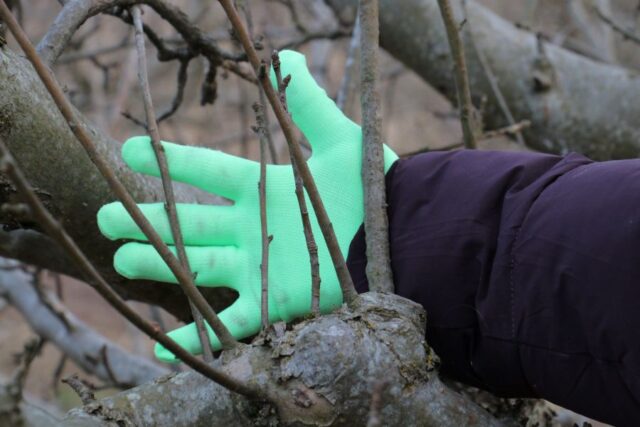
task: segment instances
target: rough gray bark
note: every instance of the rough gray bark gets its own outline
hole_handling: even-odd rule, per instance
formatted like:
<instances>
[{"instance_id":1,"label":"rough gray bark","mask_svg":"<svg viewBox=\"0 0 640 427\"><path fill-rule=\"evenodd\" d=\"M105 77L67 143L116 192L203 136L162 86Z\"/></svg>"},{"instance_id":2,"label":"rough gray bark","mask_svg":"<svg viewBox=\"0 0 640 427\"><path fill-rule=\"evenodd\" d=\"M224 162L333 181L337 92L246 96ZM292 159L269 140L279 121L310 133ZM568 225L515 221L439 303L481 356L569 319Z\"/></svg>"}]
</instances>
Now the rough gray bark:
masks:
<instances>
[{"instance_id":1,"label":"rough gray bark","mask_svg":"<svg viewBox=\"0 0 640 427\"><path fill-rule=\"evenodd\" d=\"M0 134L32 183L38 190L51 212L58 217L117 292L124 297L157 304L183 319L189 319L187 300L176 286L145 281L130 281L118 275L112 267L112 255L118 244L109 241L100 234L96 223L95 214L101 206L116 199L71 132L29 63L5 47L0 52ZM120 144L92 125L77 112L81 125L89 129L101 154L113 164L119 177L138 201L147 202L163 200L160 181L134 173L122 163L119 152ZM15 258L49 267L57 271L74 274L75 270L66 263L60 264L61 269L52 264L48 252L34 253L7 236L4 240L12 244L0 244L0 255ZM232 292L202 289L217 310L232 302ZM212 202L185 185L176 185L177 200L185 202ZM16 197L10 185L0 185L0 203L14 203ZM0 219L4 223L16 225L15 220L6 217ZM60 249L53 253L60 257Z\"/></svg>"},{"instance_id":2,"label":"rough gray bark","mask_svg":"<svg viewBox=\"0 0 640 427\"><path fill-rule=\"evenodd\" d=\"M131 387L145 383L168 373L168 370L142 357L134 356L84 324L71 313L63 308L53 295L47 295L49 306L44 302L31 283L31 276L22 270L14 269L0 271L0 294L25 317L34 332L50 341L81 368L106 382L125 387ZM0 268L15 266L15 263L0 258Z\"/></svg>"},{"instance_id":3,"label":"rough gray bark","mask_svg":"<svg viewBox=\"0 0 640 427\"><path fill-rule=\"evenodd\" d=\"M544 55L539 50L535 35L518 28L472 0L467 2L467 16L471 26L465 35L475 39L475 45L485 54L516 121L531 120L532 125L524 131L525 140L535 149L558 153L577 151L596 159L637 157L640 153L640 105L637 101L640 91L640 80L636 72L617 66L600 63L553 45L544 45ZM456 98L455 84L452 75L453 66L447 42L446 33L439 14L437 0L380 0L381 46L454 102ZM467 53L470 81L475 104L485 94L488 98L484 120L492 128L508 125L494 96L476 53L471 48ZM353 19L357 0L326 0L344 19ZM461 22L461 0L454 2Z\"/></svg>"},{"instance_id":4,"label":"rough gray bark","mask_svg":"<svg viewBox=\"0 0 640 427\"><path fill-rule=\"evenodd\" d=\"M269 425L277 414L282 425L317 425L356 426L365 425L374 383L384 377L389 383L380 411L383 425L404 425L441 426L445 425L492 426L500 424L477 406L442 384L434 371L428 371L427 366L433 355L424 341L425 315L421 306L394 295L369 293L361 296L352 311L345 307L336 313L300 323L282 336L269 336L273 346L255 345L223 355L221 364L224 369L245 380L270 387L280 398L276 408L265 408L235 395L195 373L184 373L135 388L68 413L62 426L111 426L110 422L118 421L125 426L233 426Z\"/></svg>"}]
</instances>

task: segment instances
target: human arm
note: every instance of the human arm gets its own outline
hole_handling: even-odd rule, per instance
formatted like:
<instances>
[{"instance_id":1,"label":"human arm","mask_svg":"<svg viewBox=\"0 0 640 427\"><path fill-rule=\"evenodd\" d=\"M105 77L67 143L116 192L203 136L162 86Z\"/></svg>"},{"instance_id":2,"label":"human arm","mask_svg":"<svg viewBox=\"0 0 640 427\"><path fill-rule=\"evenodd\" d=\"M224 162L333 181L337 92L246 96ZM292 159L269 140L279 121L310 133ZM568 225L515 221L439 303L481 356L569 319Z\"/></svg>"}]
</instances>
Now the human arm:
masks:
<instances>
[{"instance_id":1,"label":"human arm","mask_svg":"<svg viewBox=\"0 0 640 427\"><path fill-rule=\"evenodd\" d=\"M587 416L616 425L637 425L640 421L640 391L638 369L640 365L640 340L638 336L640 289L640 197L640 160L595 163L576 154L561 157L532 153L459 151L429 153L398 161L387 174L391 257L396 293L422 304L427 312L427 340L441 358L443 374L503 396L543 398ZM360 229L351 243L348 264L358 291L366 291L364 240Z\"/></svg>"}]
</instances>

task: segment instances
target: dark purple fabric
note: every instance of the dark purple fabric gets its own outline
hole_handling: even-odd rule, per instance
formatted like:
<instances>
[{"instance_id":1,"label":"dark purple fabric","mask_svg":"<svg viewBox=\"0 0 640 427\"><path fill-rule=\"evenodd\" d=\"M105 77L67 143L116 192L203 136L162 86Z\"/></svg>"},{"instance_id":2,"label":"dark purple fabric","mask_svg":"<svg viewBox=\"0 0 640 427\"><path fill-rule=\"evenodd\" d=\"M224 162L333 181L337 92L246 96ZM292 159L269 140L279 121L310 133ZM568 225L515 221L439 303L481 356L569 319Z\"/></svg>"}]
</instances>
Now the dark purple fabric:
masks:
<instances>
[{"instance_id":1,"label":"dark purple fabric","mask_svg":"<svg viewBox=\"0 0 640 427\"><path fill-rule=\"evenodd\" d=\"M391 261L397 293L422 304L427 312L427 339L442 359L442 373L505 396L541 397L582 414L618 426L640 426L640 159L596 163L576 154L561 157L529 153L473 151L431 152L396 162L387 175ZM353 239L348 256L349 267L359 292L367 291L364 235L362 227Z\"/></svg>"}]
</instances>

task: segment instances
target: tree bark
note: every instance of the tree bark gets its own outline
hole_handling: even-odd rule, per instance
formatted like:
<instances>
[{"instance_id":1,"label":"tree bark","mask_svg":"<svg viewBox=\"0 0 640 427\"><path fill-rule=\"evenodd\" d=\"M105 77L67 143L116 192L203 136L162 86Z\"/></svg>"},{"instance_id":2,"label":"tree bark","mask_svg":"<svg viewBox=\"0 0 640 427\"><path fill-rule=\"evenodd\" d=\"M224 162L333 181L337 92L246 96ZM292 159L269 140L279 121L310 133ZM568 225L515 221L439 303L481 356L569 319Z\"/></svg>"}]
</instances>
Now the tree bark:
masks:
<instances>
[{"instance_id":1,"label":"tree bark","mask_svg":"<svg viewBox=\"0 0 640 427\"><path fill-rule=\"evenodd\" d=\"M496 426L501 424L473 403L441 383L435 370L428 371L429 360L434 357L424 341L425 315L421 306L395 295L370 293L360 296L353 309L343 308L336 313L300 323L282 336L269 335L270 346L255 344L239 351L226 352L216 363L241 379L270 387L279 398L274 408L267 408L231 393L201 376L191 372L163 378L69 412L62 425L69 427L92 426L109 426L114 420L125 426L173 426L177 427L269 425L277 417L281 425L311 425L360 426L366 424L374 384L383 377L389 384L380 407L381 424L390 426L411 425L433 426L452 425L477 426Z\"/></svg>"},{"instance_id":2,"label":"tree bark","mask_svg":"<svg viewBox=\"0 0 640 427\"><path fill-rule=\"evenodd\" d=\"M119 294L127 299L133 299L159 305L184 320L189 320L189 308L186 299L178 287L168 284L128 280L117 274L112 266L112 256L118 245L103 237L98 230L95 214L101 206L114 200L114 196L69 129L29 62L5 47L0 49L0 134L51 212L60 219L64 226ZM120 159L120 144L89 123L80 113L76 112L80 124L89 130L100 153L114 165L118 176L139 202L162 201L162 190L159 180L134 173ZM34 228L33 224L18 222L4 215L0 221L17 229L2 238L7 244L0 244L0 255L30 262L82 278L68 262L56 266L49 258L49 252L41 251L37 254L17 241L22 228ZM217 199L206 198L185 185L176 184L176 196L180 202L211 203ZM216 309L221 309L233 300L233 292L203 288L204 293ZM19 199L9 184L0 182L0 203L12 203ZM37 240L45 245L48 240L51 249L58 247L44 236ZM62 256L60 248L52 251L58 257ZM38 235L31 233L27 237L33 239Z\"/></svg>"},{"instance_id":3,"label":"tree bark","mask_svg":"<svg viewBox=\"0 0 640 427\"><path fill-rule=\"evenodd\" d=\"M640 93L640 80L637 73L629 69L597 62L557 46L544 43L541 51L536 36L515 26L474 1L468 0L467 5L467 18L470 24L465 33L466 37L474 37L476 47L484 53L516 121L531 120L532 125L523 132L527 143L534 149L556 153L576 151L598 160L638 157L640 153L640 104L636 101ZM453 65L447 42L446 32L439 14L437 0L380 0L380 27L382 47L455 103L456 91L452 73ZM481 97L488 96L483 119L492 128L502 127L508 124L494 96L476 52L470 49L467 53L469 75L474 102L478 105ZM353 20L357 0L325 0L345 20ZM458 23L464 21L460 0L454 0Z\"/></svg>"},{"instance_id":4,"label":"tree bark","mask_svg":"<svg viewBox=\"0 0 640 427\"><path fill-rule=\"evenodd\" d=\"M123 387L133 387L150 381L169 372L168 370L140 356L134 356L84 324L60 304L53 295L40 296L30 281L32 276L19 269L13 268L0 271L0 294L25 317L34 332L52 343L81 368L108 383ZM0 269L15 267L15 263L4 259L0 259ZM49 302L45 303L42 298L47 298Z\"/></svg>"}]
</instances>

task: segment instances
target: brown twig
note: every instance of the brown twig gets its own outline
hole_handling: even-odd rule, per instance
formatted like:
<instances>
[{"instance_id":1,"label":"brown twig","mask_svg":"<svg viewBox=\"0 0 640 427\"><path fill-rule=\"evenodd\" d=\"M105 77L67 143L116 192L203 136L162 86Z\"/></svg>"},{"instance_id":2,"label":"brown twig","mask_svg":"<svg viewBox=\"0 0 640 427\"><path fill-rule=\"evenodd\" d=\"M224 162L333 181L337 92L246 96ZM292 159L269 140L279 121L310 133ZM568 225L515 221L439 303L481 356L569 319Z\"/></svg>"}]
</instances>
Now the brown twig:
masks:
<instances>
[{"instance_id":1,"label":"brown twig","mask_svg":"<svg viewBox=\"0 0 640 427\"><path fill-rule=\"evenodd\" d=\"M505 135L515 135L531 125L531 122L527 120L523 120L523 121L504 127L488 131L482 134L479 139L480 141ZM433 151L449 151L464 147L464 142L462 141L435 148L426 147L401 155L401 158L406 158L415 155Z\"/></svg>"},{"instance_id":2,"label":"brown twig","mask_svg":"<svg viewBox=\"0 0 640 427\"><path fill-rule=\"evenodd\" d=\"M81 399L83 405L86 405L95 402L96 398L94 392L95 387L90 383L84 380L80 379L77 374L73 374L70 376L62 379L61 381L71 387Z\"/></svg>"},{"instance_id":3,"label":"brown twig","mask_svg":"<svg viewBox=\"0 0 640 427\"><path fill-rule=\"evenodd\" d=\"M384 154L381 133L381 121L379 111L380 100L377 88L378 70L378 59L379 21L378 0L359 0L358 15L361 27L360 62L361 105L363 118L363 148L362 175L364 190L364 223L366 239L366 254L367 258L366 273L370 289L374 291L392 293L394 289L390 263L384 168Z\"/></svg>"},{"instance_id":4,"label":"brown twig","mask_svg":"<svg viewBox=\"0 0 640 427\"><path fill-rule=\"evenodd\" d=\"M264 123L264 135L270 152L271 162L273 164L278 164L277 154L272 136L270 122L268 114L265 112L263 119ZM250 36L253 41L254 38L254 33L253 20L250 3L247 1L242 0L237 2L238 7L244 12L245 18ZM258 85L259 104L266 107L267 103L264 91L260 85ZM258 83L256 78L254 76L250 76L254 84Z\"/></svg>"},{"instance_id":5,"label":"brown twig","mask_svg":"<svg viewBox=\"0 0 640 427\"><path fill-rule=\"evenodd\" d=\"M139 6L134 6L131 10L134 23L136 47L138 58L138 77L142 92L148 132L151 138L151 142L159 167L165 198L165 207L169 220L174 243L181 266L193 278L190 267L179 222L172 182L165 153L162 146L151 95L147 69L145 48L142 27L141 11ZM208 333L201 313L194 305L190 295L196 289L194 283L189 284L194 288L187 291L188 285L180 283L187 296L205 358L210 363L213 359ZM212 318L206 317L218 337L226 335L231 336L213 310L211 308ZM234 343L228 344L223 342L221 337L222 346L233 347ZM218 322L217 326L214 322Z\"/></svg>"},{"instance_id":6,"label":"brown twig","mask_svg":"<svg viewBox=\"0 0 640 427\"><path fill-rule=\"evenodd\" d=\"M517 135L521 133L521 131L529 127L532 123L528 120L524 120L498 129L488 131L482 134L481 139L488 139L506 135Z\"/></svg>"},{"instance_id":7,"label":"brown twig","mask_svg":"<svg viewBox=\"0 0 640 427\"><path fill-rule=\"evenodd\" d=\"M455 70L456 87L458 96L458 102L461 113L461 121L465 147L469 149L473 149L477 148L476 133L478 131L475 118L475 110L472 103L466 63L464 49L459 32L459 28L454 19L452 8L449 0L438 0L439 6L446 30Z\"/></svg>"},{"instance_id":8,"label":"brown twig","mask_svg":"<svg viewBox=\"0 0 640 427\"><path fill-rule=\"evenodd\" d=\"M319 268L318 249L311 226L308 210L304 194L303 185L296 160L291 154L291 163L294 177L295 187L295 192L302 220L305 239L310 258L310 262L312 285L311 312L315 315L320 315L320 279ZM279 55L275 50L272 55L272 65L276 76L277 88L282 106L287 110L286 89L291 77L290 74L283 79L281 72Z\"/></svg>"},{"instance_id":9,"label":"brown twig","mask_svg":"<svg viewBox=\"0 0 640 427\"><path fill-rule=\"evenodd\" d=\"M162 113L158 116L157 121L159 123L171 117L178 109L182 103L184 96L184 91L186 86L188 74L187 73L190 60L181 60L179 69L177 75L177 84L176 93L174 97L171 105L166 111Z\"/></svg>"},{"instance_id":10,"label":"brown twig","mask_svg":"<svg viewBox=\"0 0 640 427\"><path fill-rule=\"evenodd\" d=\"M271 84L267 73L260 74L261 62L254 47L249 34L231 0L219 0L233 27L237 36L241 43L254 70L256 76L266 95L281 126L290 151L298 166L303 183L311 202L324 237L342 290L344 300L348 303L352 303L356 299L357 294L334 232L331 222L322 201L317 187L302 153L299 143L296 139L292 121Z\"/></svg>"},{"instance_id":11,"label":"brown twig","mask_svg":"<svg viewBox=\"0 0 640 427\"><path fill-rule=\"evenodd\" d=\"M3 158L2 168L32 208L41 225L53 239L57 240L82 269L96 290L118 311L141 330L154 339L191 367L206 376L231 390L247 396L259 398L264 397L262 392L237 381L237 380L197 359L166 335L157 330L148 322L134 311L115 293L65 230L51 215L44 206L18 167L3 141L0 140L0 154ZM132 217L179 280L190 283L191 278L181 267L179 263L144 216L124 186L117 178L107 163L98 154L86 130L78 125L72 108L58 84L37 54L26 35L17 23L4 3L0 1L0 18L6 22L11 32L24 51L67 122L71 130L85 149L91 159L108 182L111 188L123 203ZM206 301L197 291L196 306L208 307Z\"/></svg>"},{"instance_id":12,"label":"brown twig","mask_svg":"<svg viewBox=\"0 0 640 427\"><path fill-rule=\"evenodd\" d=\"M272 237L268 235L268 230L266 204L266 186L267 180L266 167L266 153L267 139L266 135L267 129L265 120L266 114L264 105L259 103L254 103L253 107L256 117L256 121L257 125L254 129L259 136L260 144L260 179L258 184L260 209L261 235L262 254L260 267L261 271L261 323L263 331L267 329L269 325L268 294L269 247Z\"/></svg>"}]
</instances>

